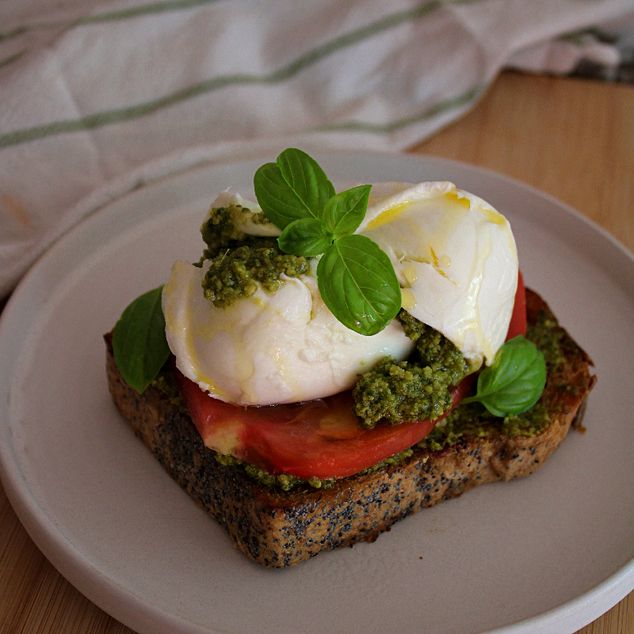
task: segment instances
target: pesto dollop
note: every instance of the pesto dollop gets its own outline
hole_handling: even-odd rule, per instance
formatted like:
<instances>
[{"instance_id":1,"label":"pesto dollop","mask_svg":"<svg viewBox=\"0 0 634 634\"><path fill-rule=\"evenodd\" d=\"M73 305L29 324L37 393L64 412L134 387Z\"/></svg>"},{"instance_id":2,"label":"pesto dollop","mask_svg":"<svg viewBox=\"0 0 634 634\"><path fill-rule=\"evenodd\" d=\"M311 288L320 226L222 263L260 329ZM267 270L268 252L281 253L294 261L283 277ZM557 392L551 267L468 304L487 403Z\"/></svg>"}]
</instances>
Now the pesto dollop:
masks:
<instances>
[{"instance_id":1,"label":"pesto dollop","mask_svg":"<svg viewBox=\"0 0 634 634\"><path fill-rule=\"evenodd\" d=\"M257 290L259 285L268 292L275 292L283 282L282 276L296 277L310 272L309 258L282 253L278 246L276 238L249 235L238 229L236 219L241 216L246 217L252 223L265 225L269 222L262 213L255 213L238 205L212 209L201 228L202 237L207 245L198 264L200 267L208 260L208 268L203 278L202 285L205 297L217 307L226 307L239 299L253 295Z\"/></svg>"},{"instance_id":2,"label":"pesto dollop","mask_svg":"<svg viewBox=\"0 0 634 634\"><path fill-rule=\"evenodd\" d=\"M335 478L302 478L288 474L273 474L252 464L224 454L215 454L216 461L225 466L242 469L250 478L271 489L279 489L283 491L319 489L328 489L333 487L339 479ZM409 448L403 451L393 455L378 463L358 473L354 477L375 472L385 467L393 465L398 465L413 455L415 449Z\"/></svg>"},{"instance_id":3,"label":"pesto dollop","mask_svg":"<svg viewBox=\"0 0 634 634\"><path fill-rule=\"evenodd\" d=\"M212 259L224 251L245 244L256 243L263 238L257 236L251 236L237 228L239 224L243 226L249 223L255 225L270 225L270 222L263 213L254 212L249 209L237 204L225 207L211 208L200 229L202 237L206 247L201 258L201 263L206 259Z\"/></svg>"},{"instance_id":4,"label":"pesto dollop","mask_svg":"<svg viewBox=\"0 0 634 634\"><path fill-rule=\"evenodd\" d=\"M419 447L433 451L438 451L454 445L464 439L482 438L497 434L502 434L509 437L524 436L530 437L538 434L546 428L551 421L544 404L540 402L523 414L504 417L496 417L492 415L479 403L461 405L449 414L446 418L439 422L425 439L418 444Z\"/></svg>"},{"instance_id":5,"label":"pesto dollop","mask_svg":"<svg viewBox=\"0 0 634 634\"><path fill-rule=\"evenodd\" d=\"M407 360L398 362L388 357L383 358L370 370L360 376L353 390L354 408L363 425L370 428L379 423L398 424L409 421L439 418L451 405L451 387L458 384L470 371L469 363L455 345L439 332L417 320L402 309L398 316L406 335L416 344L414 350Z\"/></svg>"}]
</instances>

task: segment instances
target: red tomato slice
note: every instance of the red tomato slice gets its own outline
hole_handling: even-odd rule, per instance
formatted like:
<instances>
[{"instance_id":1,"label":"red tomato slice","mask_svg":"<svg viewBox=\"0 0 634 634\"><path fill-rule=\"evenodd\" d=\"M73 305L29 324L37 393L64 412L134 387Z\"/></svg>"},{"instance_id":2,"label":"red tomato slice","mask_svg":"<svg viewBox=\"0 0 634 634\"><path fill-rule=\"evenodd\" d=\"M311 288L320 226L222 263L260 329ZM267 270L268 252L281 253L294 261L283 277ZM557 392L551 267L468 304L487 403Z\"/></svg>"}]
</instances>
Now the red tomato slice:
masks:
<instances>
[{"instance_id":1,"label":"red tomato slice","mask_svg":"<svg viewBox=\"0 0 634 634\"><path fill-rule=\"evenodd\" d=\"M506 340L509 340L516 336L526 334L527 326L526 301L525 288L522 273L518 271L518 283L516 291L513 311L507 333Z\"/></svg>"},{"instance_id":2,"label":"red tomato slice","mask_svg":"<svg viewBox=\"0 0 634 634\"><path fill-rule=\"evenodd\" d=\"M412 446L424 438L440 419L392 425L383 425L370 429L361 429L352 411L351 392L300 404L246 408L225 403L209 396L196 385L179 373L182 392L193 420L206 446L210 448L246 461L275 474L289 474L304 478L316 477L320 478L341 477L352 475ZM474 377L467 377L454 391L452 398L452 408L469 392Z\"/></svg>"}]
</instances>

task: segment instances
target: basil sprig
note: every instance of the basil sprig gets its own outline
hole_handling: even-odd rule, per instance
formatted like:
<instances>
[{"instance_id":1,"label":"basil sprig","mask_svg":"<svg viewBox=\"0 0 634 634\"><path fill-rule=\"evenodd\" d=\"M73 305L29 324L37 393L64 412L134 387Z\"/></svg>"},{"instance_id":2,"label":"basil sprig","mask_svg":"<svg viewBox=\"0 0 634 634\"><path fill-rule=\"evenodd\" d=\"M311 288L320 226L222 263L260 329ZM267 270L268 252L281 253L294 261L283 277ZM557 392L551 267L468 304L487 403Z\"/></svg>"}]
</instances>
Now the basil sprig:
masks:
<instances>
[{"instance_id":1,"label":"basil sprig","mask_svg":"<svg viewBox=\"0 0 634 634\"><path fill-rule=\"evenodd\" d=\"M170 352L165 335L165 321L161 305L162 286L143 294L137 298L124 310L113 331L112 342L115 362L120 373L125 382L138 392L142 394L151 382L156 377L169 356Z\"/></svg>"},{"instance_id":2,"label":"basil sprig","mask_svg":"<svg viewBox=\"0 0 634 634\"><path fill-rule=\"evenodd\" d=\"M497 353L493 364L482 371L478 377L476 395L463 399L462 403L479 402L492 414L499 417L520 414L530 409L540 398L546 382L546 366L543 353L530 341L522 336L517 336L504 344Z\"/></svg>"},{"instance_id":3,"label":"basil sprig","mask_svg":"<svg viewBox=\"0 0 634 634\"><path fill-rule=\"evenodd\" d=\"M264 214L283 231L278 239L279 249L290 254L308 256L322 256L317 267L318 287L323 301L338 320L349 328L363 335L373 335L384 329L401 308L401 290L390 259L372 239L354 233L365 217L371 185L361 185L336 194L332 184L316 161L300 149L289 148L280 154L275 163L267 163L257 170L254 177L255 194Z\"/></svg>"},{"instance_id":4,"label":"basil sprig","mask_svg":"<svg viewBox=\"0 0 634 634\"><path fill-rule=\"evenodd\" d=\"M334 187L316 161L302 151L295 149L287 149L279 155L275 163L267 163L259 168L254 177L255 194L264 212L275 225L282 229L295 220L312 217L319 219L327 201L336 194Z\"/></svg>"}]
</instances>

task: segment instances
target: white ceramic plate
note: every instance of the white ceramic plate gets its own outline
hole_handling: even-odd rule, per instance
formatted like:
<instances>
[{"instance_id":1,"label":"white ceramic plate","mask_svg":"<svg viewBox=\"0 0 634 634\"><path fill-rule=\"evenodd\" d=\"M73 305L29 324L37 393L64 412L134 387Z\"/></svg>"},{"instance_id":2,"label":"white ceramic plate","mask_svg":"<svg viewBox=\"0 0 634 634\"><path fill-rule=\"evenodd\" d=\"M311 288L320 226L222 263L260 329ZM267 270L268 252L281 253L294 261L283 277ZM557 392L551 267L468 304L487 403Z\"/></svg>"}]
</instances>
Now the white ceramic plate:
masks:
<instances>
[{"instance_id":1,"label":"white ceramic plate","mask_svg":"<svg viewBox=\"0 0 634 634\"><path fill-rule=\"evenodd\" d=\"M48 558L82 592L115 617L140 632L475 632L500 628L507 632L564 632L583 626L622 598L634 586L634 454L632 363L634 356L634 260L614 240L557 201L516 182L480 169L437 159L364 153L317 155L327 172L342 181L449 179L489 200L512 220L526 281L547 299L564 324L593 357L599 379L586 411L587 434L572 433L551 461L529 479L485 487L404 520L374 543L324 554L293 569L278 571L257 567L235 551L221 529L178 488L118 416L106 390L103 337L130 299L164 281L174 258L196 259L200 250L198 227L212 197L224 187L248 183L261 160L200 169L166 179L123 197L79 225L52 248L28 274L5 309L0 326L0 466L7 493L25 527Z\"/></svg>"}]
</instances>

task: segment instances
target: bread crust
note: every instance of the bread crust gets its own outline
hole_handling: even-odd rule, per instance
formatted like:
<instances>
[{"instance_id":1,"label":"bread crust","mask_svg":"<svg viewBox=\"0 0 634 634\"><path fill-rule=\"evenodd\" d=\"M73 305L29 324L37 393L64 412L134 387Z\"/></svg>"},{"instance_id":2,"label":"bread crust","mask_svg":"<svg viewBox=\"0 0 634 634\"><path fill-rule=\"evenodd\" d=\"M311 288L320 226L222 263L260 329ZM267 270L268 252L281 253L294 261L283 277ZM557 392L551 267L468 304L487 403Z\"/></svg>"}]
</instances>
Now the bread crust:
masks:
<instances>
[{"instance_id":1,"label":"bread crust","mask_svg":"<svg viewBox=\"0 0 634 634\"><path fill-rule=\"evenodd\" d=\"M141 396L123 381L114 363L110 338L107 334L107 374L110 393L119 411L175 481L224 527L238 549L257 563L271 567L284 567L296 564L321 552L363 541L373 541L397 521L422 509L459 495L480 484L530 475L543 464L564 439L573 424L579 426L585 400L595 381L588 356L566 332L564 338L565 358L556 375L549 377L542 400L551 419L549 424L539 435L510 437L496 432L485 437L465 438L442 450L415 449L413 455L398 464L340 480L332 488L280 491L266 487L247 475L241 467L218 463L213 451L204 446L194 425L184 408L160 390L151 386ZM534 322L542 310L555 319L545 302L533 291L527 290L527 312L529 324Z\"/></svg>"}]
</instances>

